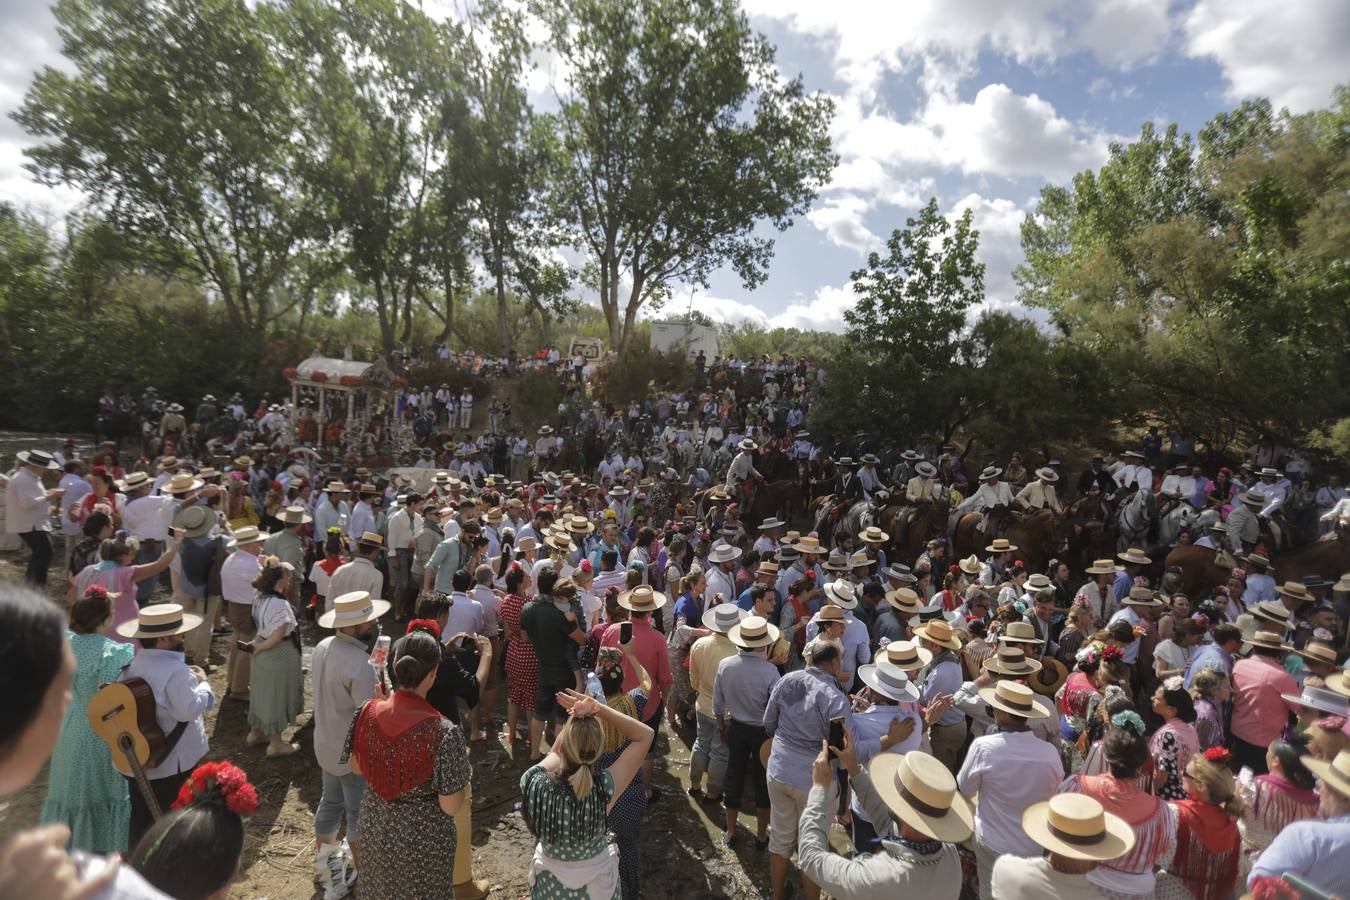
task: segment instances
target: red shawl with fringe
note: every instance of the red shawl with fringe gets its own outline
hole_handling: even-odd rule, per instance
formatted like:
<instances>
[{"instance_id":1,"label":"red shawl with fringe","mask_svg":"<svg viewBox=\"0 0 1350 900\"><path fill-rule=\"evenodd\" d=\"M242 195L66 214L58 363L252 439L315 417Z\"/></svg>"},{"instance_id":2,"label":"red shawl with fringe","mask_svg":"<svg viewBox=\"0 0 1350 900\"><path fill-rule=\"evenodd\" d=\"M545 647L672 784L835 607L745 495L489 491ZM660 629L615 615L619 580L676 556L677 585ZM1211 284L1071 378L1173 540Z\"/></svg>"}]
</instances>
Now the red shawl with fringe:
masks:
<instances>
[{"instance_id":1,"label":"red shawl with fringe","mask_svg":"<svg viewBox=\"0 0 1350 900\"><path fill-rule=\"evenodd\" d=\"M1177 841L1175 855L1167 871L1183 881L1197 900L1221 900L1232 896L1238 873L1241 839L1236 819L1219 807L1206 802L1189 799L1172 803L1177 815Z\"/></svg>"},{"instance_id":2,"label":"red shawl with fringe","mask_svg":"<svg viewBox=\"0 0 1350 900\"><path fill-rule=\"evenodd\" d=\"M442 737L441 714L423 698L408 690L398 690L386 701L373 700L366 705L357 721L353 735L352 754L367 785L386 801L392 801L432 780Z\"/></svg>"}]
</instances>

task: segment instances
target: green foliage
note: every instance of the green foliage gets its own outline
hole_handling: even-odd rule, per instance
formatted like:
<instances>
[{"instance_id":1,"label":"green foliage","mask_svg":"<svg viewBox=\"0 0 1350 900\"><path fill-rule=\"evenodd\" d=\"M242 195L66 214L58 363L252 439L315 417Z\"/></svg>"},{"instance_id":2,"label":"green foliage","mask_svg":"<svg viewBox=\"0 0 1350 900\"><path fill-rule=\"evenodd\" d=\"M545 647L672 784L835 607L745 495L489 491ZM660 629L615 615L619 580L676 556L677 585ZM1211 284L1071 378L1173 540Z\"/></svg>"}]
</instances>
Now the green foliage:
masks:
<instances>
[{"instance_id":1,"label":"green foliage","mask_svg":"<svg viewBox=\"0 0 1350 900\"><path fill-rule=\"evenodd\" d=\"M764 280L774 244L761 225L762 221L781 231L806 210L836 162L827 133L834 106L825 95L807 93L800 79L784 81L774 65L774 47L753 31L734 0L635 0L566 0L534 6L550 30L553 49L569 61L566 84L561 85L552 194L557 212L570 226L573 243L584 252L606 315L611 346L623 352L633 346L632 329L642 306L660 306L673 282L706 286L713 270L729 264L750 288ZM620 282L630 283L627 298L620 298Z\"/></svg>"},{"instance_id":2,"label":"green foliage","mask_svg":"<svg viewBox=\"0 0 1350 900\"><path fill-rule=\"evenodd\" d=\"M767 330L753 322L742 322L728 326L723 326L720 331L720 340L723 353L743 359L757 359L765 355L775 360L784 354L794 357L805 357L818 361L828 359L840 350L844 342L844 336L835 333L809 331L793 328L775 328Z\"/></svg>"},{"instance_id":3,"label":"green foliage","mask_svg":"<svg viewBox=\"0 0 1350 900\"><path fill-rule=\"evenodd\" d=\"M693 381L693 363L683 354L667 354L651 348L648 342L633 343L627 351L599 368L591 388L592 394L603 402L621 405L653 396L654 391L668 392L689 387Z\"/></svg>"},{"instance_id":4,"label":"green foliage","mask_svg":"<svg viewBox=\"0 0 1350 900\"><path fill-rule=\"evenodd\" d=\"M1308 445L1328 456L1338 460L1343 464L1350 463L1350 416L1331 422L1324 428L1316 429L1307 436Z\"/></svg>"},{"instance_id":5,"label":"green foliage","mask_svg":"<svg viewBox=\"0 0 1350 900\"><path fill-rule=\"evenodd\" d=\"M516 384L515 398L513 402L513 419L522 422L535 422L542 423L556 420L557 406L563 394L557 376L547 369L531 369L524 374Z\"/></svg>"}]
</instances>

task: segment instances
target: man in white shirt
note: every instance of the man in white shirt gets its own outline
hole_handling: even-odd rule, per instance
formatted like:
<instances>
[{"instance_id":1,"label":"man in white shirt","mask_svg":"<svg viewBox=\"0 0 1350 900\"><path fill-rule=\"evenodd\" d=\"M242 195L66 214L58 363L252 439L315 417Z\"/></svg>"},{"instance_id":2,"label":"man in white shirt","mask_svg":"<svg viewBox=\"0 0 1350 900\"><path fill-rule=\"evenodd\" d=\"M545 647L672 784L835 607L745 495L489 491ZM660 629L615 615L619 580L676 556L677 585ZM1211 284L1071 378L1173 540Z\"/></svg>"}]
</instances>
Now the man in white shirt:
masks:
<instances>
[{"instance_id":1,"label":"man in white shirt","mask_svg":"<svg viewBox=\"0 0 1350 900\"><path fill-rule=\"evenodd\" d=\"M386 557L395 581L394 595L395 618L401 621L412 618L415 591L409 592L414 543L422 527L421 511L424 504L424 497L419 493L413 492L406 495L404 505L394 511L389 517L386 524L388 547L393 553Z\"/></svg>"},{"instance_id":2,"label":"man in white shirt","mask_svg":"<svg viewBox=\"0 0 1350 900\"><path fill-rule=\"evenodd\" d=\"M160 728L174 743L159 764L144 771L150 788L162 809L168 809L174 801L183 782L209 750L203 719L204 713L216 706L216 699L202 668L186 665L184 650L185 634L202 625L201 616L184 612L179 604L160 604L141 608L137 619L120 624L116 630L120 636L139 640L140 649L119 680L141 678L149 685L155 704L155 717ZM131 797L129 845L134 846L153 823L154 819L134 780L126 777Z\"/></svg>"},{"instance_id":3,"label":"man in white shirt","mask_svg":"<svg viewBox=\"0 0 1350 900\"><path fill-rule=\"evenodd\" d=\"M336 569L330 579L329 590L325 598L325 612L332 609L335 598L347 593L363 590L377 598L383 594L384 576L374 565L374 560L384 546L384 540L378 533L366 532L357 537L356 552L352 560Z\"/></svg>"},{"instance_id":4,"label":"man in white shirt","mask_svg":"<svg viewBox=\"0 0 1350 900\"><path fill-rule=\"evenodd\" d=\"M173 495L152 493L152 483L145 472L132 472L118 486L129 499L122 505L122 527L139 542L139 551L133 563L137 565L153 562L163 551L167 536L167 531L177 507ZM157 577L136 583L138 605L150 603L158 583Z\"/></svg>"},{"instance_id":5,"label":"man in white shirt","mask_svg":"<svg viewBox=\"0 0 1350 900\"><path fill-rule=\"evenodd\" d=\"M883 487L876 468L880 461L874 454L866 453L859 458L860 469L857 474L865 499L871 500L872 494Z\"/></svg>"},{"instance_id":6,"label":"man in white shirt","mask_svg":"<svg viewBox=\"0 0 1350 900\"><path fill-rule=\"evenodd\" d=\"M1030 482L1014 497L1014 502L1025 509L1032 510L1047 508L1063 513L1063 506L1057 497L1055 485L1059 478L1058 473L1047 466L1036 471L1036 480Z\"/></svg>"},{"instance_id":7,"label":"man in white shirt","mask_svg":"<svg viewBox=\"0 0 1350 900\"><path fill-rule=\"evenodd\" d=\"M977 737L970 746L956 781L962 794L969 798L978 796L975 817L975 853L982 900L992 900L991 876L994 863L1002 853L1025 857L1038 855L1041 849L1022 827L1022 813L1033 804L1046 801L1056 794L1065 775L1058 748L1036 737L1029 729L1029 718L1045 716L1044 708L1035 703L1033 691L1021 683L1005 680L980 690L980 697L992 708L999 733Z\"/></svg>"},{"instance_id":8,"label":"man in white shirt","mask_svg":"<svg viewBox=\"0 0 1350 900\"><path fill-rule=\"evenodd\" d=\"M350 548L354 552L358 552L358 543L362 534L376 532L376 522L373 510L370 504L371 499L378 496L379 492L373 484L361 484L359 488L358 501L353 508L348 519L346 532ZM373 592L375 596L379 596L378 592Z\"/></svg>"},{"instance_id":9,"label":"man in white shirt","mask_svg":"<svg viewBox=\"0 0 1350 900\"><path fill-rule=\"evenodd\" d=\"M466 386L459 398L458 413L458 426L461 430L468 429L470 426L474 398L472 392Z\"/></svg>"},{"instance_id":10,"label":"man in white shirt","mask_svg":"<svg viewBox=\"0 0 1350 900\"><path fill-rule=\"evenodd\" d=\"M315 541L321 547L327 536L330 527L342 528L345 520L350 516L350 508L347 502L348 490L346 485L338 480L327 484L324 497L315 506L313 518Z\"/></svg>"},{"instance_id":11,"label":"man in white shirt","mask_svg":"<svg viewBox=\"0 0 1350 900\"><path fill-rule=\"evenodd\" d=\"M19 451L17 458L21 468L10 478L6 488L6 526L8 533L17 534L31 552L25 573L25 583L45 590L49 568L54 552L50 536L51 527L51 502L60 496L56 489L46 490L41 480L43 473L57 471L61 468L50 454L40 450Z\"/></svg>"},{"instance_id":12,"label":"man in white shirt","mask_svg":"<svg viewBox=\"0 0 1350 900\"><path fill-rule=\"evenodd\" d=\"M981 532L991 538L994 533L994 528L991 522L991 514L996 510L1006 511L1012 506L1013 496L1010 485L1000 479L1003 470L996 466L988 466L980 474L979 479L981 483L978 489L957 506L958 513L978 512L985 513L981 523Z\"/></svg>"},{"instance_id":13,"label":"man in white shirt","mask_svg":"<svg viewBox=\"0 0 1350 900\"><path fill-rule=\"evenodd\" d=\"M1145 463L1145 458L1141 452L1133 450L1128 450L1122 455L1126 460L1112 476L1119 488L1127 488L1136 486L1143 490L1152 490L1152 472Z\"/></svg>"},{"instance_id":14,"label":"man in white shirt","mask_svg":"<svg viewBox=\"0 0 1350 900\"><path fill-rule=\"evenodd\" d=\"M703 603L705 610L716 605L716 597L719 593L725 602L735 603L740 593L735 589L734 572L736 561L743 553L738 547L719 541L711 550L708 556L709 568L706 574L706 585Z\"/></svg>"},{"instance_id":15,"label":"man in white shirt","mask_svg":"<svg viewBox=\"0 0 1350 900\"><path fill-rule=\"evenodd\" d=\"M77 458L72 458L63 464L65 472L58 484L58 488L64 492L61 496L60 505L65 511L60 517L65 565L65 569L69 573L72 554L82 535L80 519L69 514L73 507L78 507L86 495L92 492L92 486L85 478L83 461Z\"/></svg>"},{"instance_id":16,"label":"man in white shirt","mask_svg":"<svg viewBox=\"0 0 1350 900\"><path fill-rule=\"evenodd\" d=\"M232 551L222 564L220 573L221 589L227 619L234 630L233 641L251 642L256 635L256 628L252 615L252 605L257 593L252 585L260 570L259 556L265 536L255 526L245 526L236 531L233 539L226 547ZM249 697L251 666L251 654L241 651L231 644L227 665L227 699L247 701Z\"/></svg>"}]
</instances>

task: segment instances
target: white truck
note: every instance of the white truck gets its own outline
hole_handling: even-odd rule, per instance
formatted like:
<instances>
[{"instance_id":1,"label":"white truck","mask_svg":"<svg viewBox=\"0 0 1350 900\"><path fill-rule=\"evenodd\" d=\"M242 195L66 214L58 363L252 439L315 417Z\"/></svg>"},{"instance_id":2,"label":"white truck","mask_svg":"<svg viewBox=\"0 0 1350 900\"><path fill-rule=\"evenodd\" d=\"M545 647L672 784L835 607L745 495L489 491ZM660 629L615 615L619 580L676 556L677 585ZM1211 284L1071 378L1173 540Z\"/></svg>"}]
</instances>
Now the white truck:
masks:
<instances>
[{"instance_id":1,"label":"white truck","mask_svg":"<svg viewBox=\"0 0 1350 900\"><path fill-rule=\"evenodd\" d=\"M651 324L650 347L667 353L684 352L692 359L702 350L709 364L719 355L719 335L715 327L680 321L666 322L653 322Z\"/></svg>"}]
</instances>

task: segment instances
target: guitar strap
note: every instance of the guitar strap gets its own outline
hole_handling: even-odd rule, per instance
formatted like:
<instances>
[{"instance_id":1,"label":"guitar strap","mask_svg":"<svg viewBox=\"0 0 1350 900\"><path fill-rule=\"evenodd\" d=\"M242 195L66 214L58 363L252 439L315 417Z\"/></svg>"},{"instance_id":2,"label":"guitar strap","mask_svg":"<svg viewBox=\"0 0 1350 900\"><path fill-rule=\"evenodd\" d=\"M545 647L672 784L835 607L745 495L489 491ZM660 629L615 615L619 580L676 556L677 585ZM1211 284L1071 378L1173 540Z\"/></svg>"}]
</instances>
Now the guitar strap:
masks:
<instances>
[{"instance_id":1,"label":"guitar strap","mask_svg":"<svg viewBox=\"0 0 1350 900\"><path fill-rule=\"evenodd\" d=\"M151 761L150 768L154 768L163 762L172 751L184 733L188 724L187 722L178 722L166 737L163 751L159 754L157 758Z\"/></svg>"}]
</instances>

